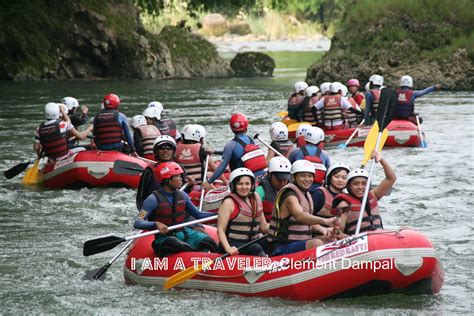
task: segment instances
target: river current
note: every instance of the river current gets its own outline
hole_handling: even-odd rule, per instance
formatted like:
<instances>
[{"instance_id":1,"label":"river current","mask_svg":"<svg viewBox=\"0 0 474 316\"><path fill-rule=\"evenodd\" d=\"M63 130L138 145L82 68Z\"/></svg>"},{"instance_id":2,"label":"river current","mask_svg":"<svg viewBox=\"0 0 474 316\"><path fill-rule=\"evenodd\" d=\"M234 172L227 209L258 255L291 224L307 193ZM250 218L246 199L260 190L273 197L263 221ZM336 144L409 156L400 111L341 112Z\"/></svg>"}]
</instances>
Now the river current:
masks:
<instances>
[{"instance_id":1,"label":"river current","mask_svg":"<svg viewBox=\"0 0 474 316\"><path fill-rule=\"evenodd\" d=\"M440 294L412 296L398 294L317 302L294 302L280 299L246 298L222 293L190 290L162 292L158 287L126 286L123 280L123 256L108 270L105 282L85 282L80 280L85 271L103 266L118 249L86 258L82 256L82 247L85 240L110 233L121 237L133 234L133 219L136 214L135 190L111 188L103 189L59 190L55 191L22 187L20 176L10 180L2 178L0 182L0 296L1 314L45 313L72 314L242 313L246 314L313 313L340 314L367 313L384 315L388 313L417 314L472 314L474 249L473 200L474 166L473 162L474 102L472 92L452 92L440 91L417 99L417 108L424 120L423 128L427 138L428 148L383 149L383 153L396 172L398 180L391 195L382 199L381 211L386 225L409 225L418 229L430 238L436 247L445 269L445 282ZM42 120L44 103L58 100L64 96L74 96L94 114L98 111L100 101L105 94L115 91L122 99L120 110L129 117L141 113L149 101L160 100L180 128L188 123L198 123L207 127L207 143L218 150L233 136L227 124L231 113L244 112L250 119L249 135L260 134L269 141L268 126L279 118L274 114L285 109L286 98L294 82L305 79L305 67L318 58L319 53L303 52L274 53L278 67L273 78L255 79L166 80L162 81L68 81L0 82L0 171L34 157L32 149L34 130ZM332 161L343 161L355 168L363 158L362 148L329 149ZM382 179L383 172L378 165L374 173L376 183Z\"/></svg>"}]
</instances>

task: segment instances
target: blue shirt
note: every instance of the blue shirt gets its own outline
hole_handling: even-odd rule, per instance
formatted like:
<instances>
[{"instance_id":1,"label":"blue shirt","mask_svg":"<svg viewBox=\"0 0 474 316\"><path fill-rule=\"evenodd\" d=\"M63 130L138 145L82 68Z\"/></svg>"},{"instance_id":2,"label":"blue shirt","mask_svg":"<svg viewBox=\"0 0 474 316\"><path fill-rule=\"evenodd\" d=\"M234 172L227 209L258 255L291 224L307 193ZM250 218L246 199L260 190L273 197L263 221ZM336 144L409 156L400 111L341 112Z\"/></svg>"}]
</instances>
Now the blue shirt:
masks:
<instances>
[{"instance_id":1,"label":"blue shirt","mask_svg":"<svg viewBox=\"0 0 474 316\"><path fill-rule=\"evenodd\" d=\"M435 91L435 87L434 85L421 90L414 90L411 98L411 102L413 103L415 99L424 95L432 92ZM410 88L406 87L401 87L400 90L410 90Z\"/></svg>"},{"instance_id":2,"label":"blue shirt","mask_svg":"<svg viewBox=\"0 0 474 316\"><path fill-rule=\"evenodd\" d=\"M155 194L151 193L145 200L143 204L142 210L139 214L134 223L134 227L137 229L146 230L152 230L156 229L156 223L153 221L148 221L147 219L155 210L158 206L159 202ZM207 212L200 212L192 203L188 195L184 192L182 192L184 197L185 205L185 211L192 216L197 219L205 218L216 215L215 213ZM167 197L168 202L172 205L174 200L174 193L170 193L166 192L162 189L158 190ZM145 216L141 220L140 215L142 212L146 212Z\"/></svg>"},{"instance_id":3,"label":"blue shirt","mask_svg":"<svg viewBox=\"0 0 474 316\"><path fill-rule=\"evenodd\" d=\"M244 154L244 148L234 140L230 140L224 147L221 163L217 167L212 176L207 182L212 183L222 175L226 168L229 163L231 170L238 168L243 167L243 163L241 158ZM251 142L251 138L243 133L236 133L234 136L240 138L243 142L247 143ZM253 173L256 177L264 174L266 170L260 170Z\"/></svg>"}]
</instances>

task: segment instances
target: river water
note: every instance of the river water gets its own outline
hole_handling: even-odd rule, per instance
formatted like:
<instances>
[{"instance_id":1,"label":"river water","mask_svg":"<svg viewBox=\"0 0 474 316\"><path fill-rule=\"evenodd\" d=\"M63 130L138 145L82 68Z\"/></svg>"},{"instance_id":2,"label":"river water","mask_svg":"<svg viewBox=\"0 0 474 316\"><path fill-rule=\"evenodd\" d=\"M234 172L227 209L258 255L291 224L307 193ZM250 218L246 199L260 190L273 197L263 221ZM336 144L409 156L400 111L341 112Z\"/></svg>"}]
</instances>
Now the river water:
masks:
<instances>
[{"instance_id":1,"label":"river water","mask_svg":"<svg viewBox=\"0 0 474 316\"><path fill-rule=\"evenodd\" d=\"M0 296L1 314L45 313L72 314L242 313L247 314L312 313L343 313L464 314L472 312L474 247L473 234L473 116L473 92L437 92L418 99L417 108L425 120L424 129L427 136L428 149L408 148L384 150L384 155L397 172L398 180L392 194L382 200L382 215L387 225L409 225L417 228L429 237L437 248L446 272L444 287L439 295L404 296L400 294L306 303L278 299L246 298L219 293L187 290L162 293L157 287L125 286L123 279L123 256L109 269L105 282L82 282L81 278L86 270L101 267L115 254L114 250L86 258L82 256L83 241L109 233L120 236L133 234L133 218L136 214L135 190L115 188L47 191L37 188L23 188L20 176L10 180L2 179L0 183ZM160 100L181 128L186 123L200 123L207 127L209 145L219 150L232 135L227 123L231 113L244 112L252 119L248 134L260 133L268 140L268 127L278 118L273 114L285 109L285 100L294 82L304 79L306 66L319 57L318 53L306 52L274 53L278 67L273 78L259 79L132 81L74 81L0 82L0 171L33 157L32 145L34 130L43 118L43 105L67 95L75 96L95 114L101 99L106 93L115 92L122 97L121 111L130 117L141 112L150 100ZM332 161L344 161L355 168L364 156L361 148L330 149ZM374 172L376 183L382 179L383 171L378 167Z\"/></svg>"}]
</instances>

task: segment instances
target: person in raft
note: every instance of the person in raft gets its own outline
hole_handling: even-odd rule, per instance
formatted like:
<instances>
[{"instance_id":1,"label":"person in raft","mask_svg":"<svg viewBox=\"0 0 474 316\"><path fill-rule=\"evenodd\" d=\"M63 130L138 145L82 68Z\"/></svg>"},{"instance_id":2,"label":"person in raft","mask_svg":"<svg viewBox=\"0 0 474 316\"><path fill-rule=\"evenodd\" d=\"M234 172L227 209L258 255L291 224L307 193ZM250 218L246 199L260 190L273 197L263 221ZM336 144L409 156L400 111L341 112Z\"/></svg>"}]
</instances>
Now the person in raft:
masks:
<instances>
[{"instance_id":1,"label":"person in raft","mask_svg":"<svg viewBox=\"0 0 474 316\"><path fill-rule=\"evenodd\" d=\"M288 127L284 124L280 122L275 122L271 124L270 130L269 130L272 142L271 142L270 146L283 155L283 156L288 157L289 153L294 149L294 143L288 139ZM266 159L267 163L276 155L273 150L268 150Z\"/></svg>"},{"instance_id":2,"label":"person in raft","mask_svg":"<svg viewBox=\"0 0 474 316\"><path fill-rule=\"evenodd\" d=\"M277 194L283 187L289 183L291 168L291 164L289 160L283 157L278 156L272 158L269 163L268 172L267 174L256 188L256 192L260 197L262 201L263 205L263 210L266 221L270 221L272 213L274 202Z\"/></svg>"},{"instance_id":3,"label":"person in raft","mask_svg":"<svg viewBox=\"0 0 474 316\"><path fill-rule=\"evenodd\" d=\"M310 249L325 244L321 238L313 239L312 234L316 233L324 237L328 240L334 240L334 233L337 229L338 225L338 218L336 217L327 219L313 215L313 204L311 196L308 191L313 182L315 170L313 164L306 160L298 160L292 164L291 172L294 183L287 184L278 194L276 198L270 222L268 243L269 241L268 251L273 256L288 254ZM322 224L331 228L321 227Z\"/></svg>"},{"instance_id":4,"label":"person in raft","mask_svg":"<svg viewBox=\"0 0 474 316\"><path fill-rule=\"evenodd\" d=\"M238 248L247 243L260 237L260 233L267 233L268 229L268 225L263 214L263 206L259 195L255 193L255 178L252 172L246 168L238 168L232 171L229 179L231 192L229 196L225 198L218 211L217 228L217 232L220 242L220 250L228 253L232 255L241 254L259 256L266 256L266 240L262 239L249 245L239 250Z\"/></svg>"},{"instance_id":5,"label":"person in raft","mask_svg":"<svg viewBox=\"0 0 474 316\"><path fill-rule=\"evenodd\" d=\"M415 99L431 92L440 90L441 88L440 84L431 86L422 90L413 90L413 80L411 76L406 75L401 77L400 82L400 86L397 90L398 99L393 111L393 118L396 119L409 120L415 124L417 124L416 118L417 114L414 112L415 108ZM423 119L419 118L421 123Z\"/></svg>"},{"instance_id":6,"label":"person in raft","mask_svg":"<svg viewBox=\"0 0 474 316\"><path fill-rule=\"evenodd\" d=\"M215 215L214 213L204 212L200 212L192 203L189 197L186 193L179 190L183 182L183 170L176 162L164 162L157 167L154 171L155 178L160 184L160 188L152 193L146 198L134 224L135 229L148 230L160 229L160 234L156 234L152 246L156 255L160 257L163 257L173 253L194 251L217 252L217 245L212 238L205 234L192 229L188 227L178 230L168 232L169 226L185 223L186 214L189 214L195 218L201 219Z\"/></svg>"},{"instance_id":7,"label":"person in raft","mask_svg":"<svg viewBox=\"0 0 474 316\"><path fill-rule=\"evenodd\" d=\"M256 145L251 137L246 134L249 124L249 120L244 114L236 113L231 116L230 123L230 128L234 134L234 138L225 144L221 162L210 178L202 183L202 186L207 190L215 180L217 180L224 172L228 164L231 170L231 171L242 167L250 169L254 174L256 179L258 180L264 176L266 172L267 165L264 152Z\"/></svg>"},{"instance_id":8,"label":"person in raft","mask_svg":"<svg viewBox=\"0 0 474 316\"><path fill-rule=\"evenodd\" d=\"M150 160L155 160L153 149L153 145L156 138L161 135L161 134L157 127L152 124L149 124L149 118L143 115L136 115L132 117L130 125L133 131L133 139L136 150L139 156L143 157Z\"/></svg>"},{"instance_id":9,"label":"person in raft","mask_svg":"<svg viewBox=\"0 0 474 316\"><path fill-rule=\"evenodd\" d=\"M333 207L338 213L342 213L341 217L340 230L344 232L337 237L342 238L355 234L357 223L366 186L371 184L367 183L369 173L363 169L356 169L349 172L347 179L347 189L348 193L341 193L336 196L333 201ZM375 158L377 163L381 164L384 170L385 175L385 179L378 185L370 191L362 220L360 232L372 231L380 229L384 229L378 206L378 201L390 191L394 184L397 178L394 172L388 163L375 149L371 154L371 158Z\"/></svg>"},{"instance_id":10,"label":"person in raft","mask_svg":"<svg viewBox=\"0 0 474 316\"><path fill-rule=\"evenodd\" d=\"M42 152L51 161L60 160L64 159L77 152L85 150L83 147L70 148L68 143L67 134L75 137L79 140L83 140L87 138L87 134L92 130L92 124L84 132L79 132L75 129L70 120L64 107L61 106L57 103L50 102L45 105L45 120L36 130L33 148L39 158ZM62 114L62 119L60 118L60 114Z\"/></svg>"},{"instance_id":11,"label":"person in raft","mask_svg":"<svg viewBox=\"0 0 474 316\"><path fill-rule=\"evenodd\" d=\"M128 119L124 114L118 111L118 108L121 103L120 98L114 94L109 94L104 97L102 104L104 108L94 118L93 124L94 128L93 132L96 146L100 150L106 151L113 150L128 152L136 158L138 155L135 151L133 140L128 127ZM127 141L128 147L126 150L123 145L123 140Z\"/></svg>"}]
</instances>

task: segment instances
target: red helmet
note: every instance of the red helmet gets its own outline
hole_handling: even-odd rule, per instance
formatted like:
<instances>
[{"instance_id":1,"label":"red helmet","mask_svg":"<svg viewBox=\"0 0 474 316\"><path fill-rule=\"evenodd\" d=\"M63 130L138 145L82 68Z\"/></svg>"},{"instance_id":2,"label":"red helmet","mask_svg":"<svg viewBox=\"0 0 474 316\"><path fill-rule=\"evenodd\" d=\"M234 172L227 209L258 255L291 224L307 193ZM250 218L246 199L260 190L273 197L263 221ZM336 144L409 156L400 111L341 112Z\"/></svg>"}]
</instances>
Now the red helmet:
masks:
<instances>
[{"instance_id":1,"label":"red helmet","mask_svg":"<svg viewBox=\"0 0 474 316\"><path fill-rule=\"evenodd\" d=\"M154 173L155 179L161 183L163 180L172 178L174 176L179 175L184 173L184 172L180 165L175 162L163 162L155 168Z\"/></svg>"},{"instance_id":2,"label":"red helmet","mask_svg":"<svg viewBox=\"0 0 474 316\"><path fill-rule=\"evenodd\" d=\"M230 126L232 131L235 132L246 132L249 124L249 122L247 118L244 114L238 113L232 115L230 121Z\"/></svg>"},{"instance_id":3,"label":"red helmet","mask_svg":"<svg viewBox=\"0 0 474 316\"><path fill-rule=\"evenodd\" d=\"M117 95L113 94L109 94L105 96L102 103L106 109L117 109L120 104L120 99Z\"/></svg>"}]
</instances>

